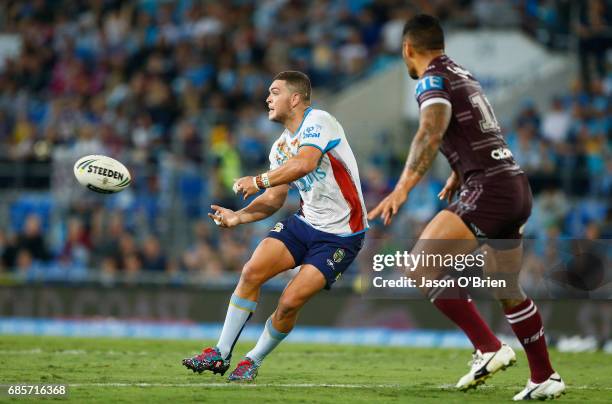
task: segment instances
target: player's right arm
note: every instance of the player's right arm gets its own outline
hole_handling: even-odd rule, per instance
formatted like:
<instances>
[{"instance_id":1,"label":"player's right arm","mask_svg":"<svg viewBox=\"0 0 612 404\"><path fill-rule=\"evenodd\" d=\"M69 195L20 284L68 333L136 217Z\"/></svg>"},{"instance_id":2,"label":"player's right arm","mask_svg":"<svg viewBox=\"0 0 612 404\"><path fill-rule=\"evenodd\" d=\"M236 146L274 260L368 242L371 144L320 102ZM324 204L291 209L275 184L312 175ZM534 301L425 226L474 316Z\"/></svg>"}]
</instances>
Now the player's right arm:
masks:
<instances>
[{"instance_id":1,"label":"player's right arm","mask_svg":"<svg viewBox=\"0 0 612 404\"><path fill-rule=\"evenodd\" d=\"M216 222L219 226L228 228L261 220L270 216L280 209L283 205L286 199L290 186L286 184L281 185L269 188L263 193L256 198L248 205L244 208L238 211L234 211L215 205L210 206L216 213L208 213L208 216Z\"/></svg>"}]
</instances>

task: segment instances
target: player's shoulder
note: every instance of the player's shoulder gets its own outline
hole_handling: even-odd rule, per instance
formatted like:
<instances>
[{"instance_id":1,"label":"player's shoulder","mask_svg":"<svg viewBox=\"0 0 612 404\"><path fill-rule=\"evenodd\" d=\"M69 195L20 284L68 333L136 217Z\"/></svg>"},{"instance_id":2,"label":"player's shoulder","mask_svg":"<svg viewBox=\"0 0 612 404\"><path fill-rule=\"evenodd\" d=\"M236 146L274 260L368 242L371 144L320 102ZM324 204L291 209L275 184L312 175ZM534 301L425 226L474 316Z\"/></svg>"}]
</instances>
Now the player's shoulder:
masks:
<instances>
[{"instance_id":1,"label":"player's shoulder","mask_svg":"<svg viewBox=\"0 0 612 404\"><path fill-rule=\"evenodd\" d=\"M333 121L336 119L330 113L324 110L320 109L318 109L310 108L310 110L307 115L305 120L305 124L308 123L312 122L316 123L321 122L326 122Z\"/></svg>"},{"instance_id":2,"label":"player's shoulder","mask_svg":"<svg viewBox=\"0 0 612 404\"><path fill-rule=\"evenodd\" d=\"M468 70L445 55L442 57L437 59L432 62L423 76L440 76L446 79L451 83L461 81L477 81Z\"/></svg>"},{"instance_id":3,"label":"player's shoulder","mask_svg":"<svg viewBox=\"0 0 612 404\"><path fill-rule=\"evenodd\" d=\"M415 88L415 96L418 97L422 95L427 92L434 91L443 91L447 90L448 85L446 83L447 79L446 76L433 74L429 74L427 75L423 75L418 81Z\"/></svg>"},{"instance_id":4,"label":"player's shoulder","mask_svg":"<svg viewBox=\"0 0 612 404\"><path fill-rule=\"evenodd\" d=\"M326 131L331 130L335 130L337 121L335 117L328 112L324 110L318 109L311 109L308 113L302 125L302 132L303 136L307 137L314 133L320 133L322 129Z\"/></svg>"},{"instance_id":5,"label":"player's shoulder","mask_svg":"<svg viewBox=\"0 0 612 404\"><path fill-rule=\"evenodd\" d=\"M443 91L447 90L447 83L449 79L449 73L448 66L450 59L444 55L435 59L431 62L417 82L415 90L415 95L418 97L424 93L430 91Z\"/></svg>"}]
</instances>

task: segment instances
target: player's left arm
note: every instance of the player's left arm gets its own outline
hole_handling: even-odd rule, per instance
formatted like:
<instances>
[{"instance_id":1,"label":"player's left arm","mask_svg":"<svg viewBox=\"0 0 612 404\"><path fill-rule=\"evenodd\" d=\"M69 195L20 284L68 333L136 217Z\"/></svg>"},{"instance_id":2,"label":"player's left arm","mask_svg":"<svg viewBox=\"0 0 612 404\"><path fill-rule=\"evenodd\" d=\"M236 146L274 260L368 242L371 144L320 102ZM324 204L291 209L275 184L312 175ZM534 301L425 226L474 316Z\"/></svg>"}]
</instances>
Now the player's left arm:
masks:
<instances>
[{"instance_id":1,"label":"player's left arm","mask_svg":"<svg viewBox=\"0 0 612 404\"><path fill-rule=\"evenodd\" d=\"M435 103L426 107L421 111L419 128L412 142L408 158L401 176L395 188L401 190L407 194L412 190L429 169L433 163L438 152L451 118L451 107L445 103Z\"/></svg>"},{"instance_id":2,"label":"player's left arm","mask_svg":"<svg viewBox=\"0 0 612 404\"><path fill-rule=\"evenodd\" d=\"M370 220L380 215L385 225L390 223L392 218L406 200L410 191L415 187L431 166L436 157L446 131L450 122L452 109L450 105L441 102L431 104L422 108L420 115L420 125L412 142L407 160L401 176L394 190L375 208L367 215Z\"/></svg>"},{"instance_id":3,"label":"player's left arm","mask_svg":"<svg viewBox=\"0 0 612 404\"><path fill-rule=\"evenodd\" d=\"M274 187L283 184L288 184L301 178L316 169L323 154L321 150L314 146L305 145L300 147L298 153L294 156L290 158L282 165L272 170L254 177L249 176L239 179L235 184L236 192L243 192L243 200L255 194L264 188Z\"/></svg>"}]
</instances>

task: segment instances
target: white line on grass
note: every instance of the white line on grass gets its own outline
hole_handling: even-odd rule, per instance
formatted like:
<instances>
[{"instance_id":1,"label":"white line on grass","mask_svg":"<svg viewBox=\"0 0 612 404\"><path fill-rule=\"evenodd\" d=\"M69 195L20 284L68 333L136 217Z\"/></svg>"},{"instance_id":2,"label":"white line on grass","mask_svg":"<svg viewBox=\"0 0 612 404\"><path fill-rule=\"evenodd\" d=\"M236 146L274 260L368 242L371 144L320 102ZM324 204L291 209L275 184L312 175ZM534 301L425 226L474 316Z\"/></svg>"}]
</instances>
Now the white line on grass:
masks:
<instances>
[{"instance_id":1,"label":"white line on grass","mask_svg":"<svg viewBox=\"0 0 612 404\"><path fill-rule=\"evenodd\" d=\"M612 390L612 387L598 387L585 385L577 386L572 385L568 385L567 388L568 391L575 390ZM484 389L495 389L514 390L518 390L523 388L519 386L514 387L506 386L498 386L487 384L478 386L477 390ZM449 384L444 384L437 387L443 390L456 390L455 385Z\"/></svg>"},{"instance_id":2,"label":"white line on grass","mask_svg":"<svg viewBox=\"0 0 612 404\"><path fill-rule=\"evenodd\" d=\"M38 355L42 354L55 355L79 355L92 354L115 355L134 355L143 356L151 354L146 351L137 351L130 352L110 350L85 350L79 349L57 350L52 351L48 350L46 351L39 348L33 348L35 349L21 350L0 350L0 355Z\"/></svg>"},{"instance_id":3,"label":"white line on grass","mask_svg":"<svg viewBox=\"0 0 612 404\"><path fill-rule=\"evenodd\" d=\"M398 388L402 387L401 385L385 384L330 384L308 383L289 384L249 383L76 383L67 385L70 387L236 387L269 387L292 388L342 388L349 389L372 388Z\"/></svg>"},{"instance_id":4,"label":"white line on grass","mask_svg":"<svg viewBox=\"0 0 612 404\"><path fill-rule=\"evenodd\" d=\"M328 388L351 389L374 388L385 388L390 389L407 388L414 387L410 385L388 384L354 384L298 383L280 384L272 383L116 383L110 382L108 383L80 383L68 384L69 387L162 387L218 387L225 388L242 387L255 388L259 387L264 388ZM612 387L597 387L585 385L577 386L569 385L567 391L576 390L612 390ZM513 387L507 386L499 386L485 385L478 388L509 390L517 390L520 386ZM446 384L437 387L443 390L455 390L454 385Z\"/></svg>"}]
</instances>

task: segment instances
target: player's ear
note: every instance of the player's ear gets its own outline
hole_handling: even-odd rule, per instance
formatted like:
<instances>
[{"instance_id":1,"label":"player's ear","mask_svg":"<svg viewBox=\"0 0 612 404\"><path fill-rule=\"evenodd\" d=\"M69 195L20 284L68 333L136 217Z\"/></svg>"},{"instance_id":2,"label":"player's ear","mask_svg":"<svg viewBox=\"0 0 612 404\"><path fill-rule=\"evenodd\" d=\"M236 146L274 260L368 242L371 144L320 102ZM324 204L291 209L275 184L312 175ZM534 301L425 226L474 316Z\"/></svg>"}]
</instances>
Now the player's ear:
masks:
<instances>
[{"instance_id":1,"label":"player's ear","mask_svg":"<svg viewBox=\"0 0 612 404\"><path fill-rule=\"evenodd\" d=\"M413 58L414 56L415 50L410 41L406 40L403 43L404 48L403 51L406 56L406 57Z\"/></svg>"},{"instance_id":2,"label":"player's ear","mask_svg":"<svg viewBox=\"0 0 612 404\"><path fill-rule=\"evenodd\" d=\"M294 108L302 101L301 96L299 93L295 92L291 94L291 107Z\"/></svg>"}]
</instances>

